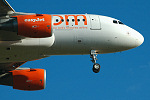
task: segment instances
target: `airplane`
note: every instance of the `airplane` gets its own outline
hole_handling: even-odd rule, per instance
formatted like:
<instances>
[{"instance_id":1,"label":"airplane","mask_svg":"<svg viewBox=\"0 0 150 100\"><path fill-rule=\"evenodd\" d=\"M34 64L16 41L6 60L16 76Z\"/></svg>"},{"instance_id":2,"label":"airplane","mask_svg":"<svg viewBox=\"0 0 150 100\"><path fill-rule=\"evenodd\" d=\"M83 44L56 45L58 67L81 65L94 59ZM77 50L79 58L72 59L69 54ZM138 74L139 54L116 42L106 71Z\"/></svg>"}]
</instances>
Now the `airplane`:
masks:
<instances>
[{"instance_id":1,"label":"airplane","mask_svg":"<svg viewBox=\"0 0 150 100\"><path fill-rule=\"evenodd\" d=\"M44 14L28 13L16 12L10 5L6 0L0 0L0 85L12 86L14 90L15 89L29 91L41 90L45 88L46 82L46 70L42 69L22 68L20 66L29 61L32 61L48 57L54 55L90 55L91 60L93 64L93 72L98 73L100 70L100 64L97 63L97 55L100 54L112 53L119 52L135 48L141 45L144 41L144 37L137 31L129 27L120 21L114 18L109 17L100 15L88 14L64 14L60 15L54 14Z\"/></svg>"}]
</instances>

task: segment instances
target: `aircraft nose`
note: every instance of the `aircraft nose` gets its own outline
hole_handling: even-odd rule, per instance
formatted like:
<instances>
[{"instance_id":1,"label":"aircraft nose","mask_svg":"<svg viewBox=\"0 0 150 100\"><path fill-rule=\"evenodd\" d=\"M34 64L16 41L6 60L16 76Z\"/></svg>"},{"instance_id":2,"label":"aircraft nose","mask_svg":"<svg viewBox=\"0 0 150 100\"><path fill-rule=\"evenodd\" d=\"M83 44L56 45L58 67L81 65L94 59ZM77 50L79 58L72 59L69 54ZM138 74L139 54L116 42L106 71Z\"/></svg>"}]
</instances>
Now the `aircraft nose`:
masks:
<instances>
[{"instance_id":1,"label":"aircraft nose","mask_svg":"<svg viewBox=\"0 0 150 100\"><path fill-rule=\"evenodd\" d=\"M138 33L137 38L137 45L139 46L144 42L144 38L138 31L137 35Z\"/></svg>"},{"instance_id":2,"label":"aircraft nose","mask_svg":"<svg viewBox=\"0 0 150 100\"><path fill-rule=\"evenodd\" d=\"M133 29L129 31L131 32L133 38L135 39L135 45L136 43L135 47L137 47L141 45L144 41L144 37L137 31Z\"/></svg>"},{"instance_id":3,"label":"aircraft nose","mask_svg":"<svg viewBox=\"0 0 150 100\"><path fill-rule=\"evenodd\" d=\"M124 26L125 31L124 31L126 35L126 38L124 38L120 41L123 41L120 43L124 43L122 44L124 48L125 49L130 49L135 48L141 45L144 41L144 37L137 31L127 26Z\"/></svg>"}]
</instances>

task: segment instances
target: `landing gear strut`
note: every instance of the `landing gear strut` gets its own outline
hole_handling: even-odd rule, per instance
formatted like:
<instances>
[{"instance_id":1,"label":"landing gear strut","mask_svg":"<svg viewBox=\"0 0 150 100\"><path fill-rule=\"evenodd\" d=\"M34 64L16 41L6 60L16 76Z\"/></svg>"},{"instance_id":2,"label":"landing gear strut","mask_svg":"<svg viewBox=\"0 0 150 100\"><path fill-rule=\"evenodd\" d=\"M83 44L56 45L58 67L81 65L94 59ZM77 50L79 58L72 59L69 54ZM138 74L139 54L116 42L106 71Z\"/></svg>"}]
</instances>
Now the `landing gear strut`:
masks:
<instances>
[{"instance_id":1,"label":"landing gear strut","mask_svg":"<svg viewBox=\"0 0 150 100\"><path fill-rule=\"evenodd\" d=\"M99 59L97 59L97 54L98 54L95 50L91 50L90 57L92 60L91 60L93 64L94 62L93 66L93 69L92 69L94 73L98 73L100 70L100 65L97 63L95 62Z\"/></svg>"}]
</instances>

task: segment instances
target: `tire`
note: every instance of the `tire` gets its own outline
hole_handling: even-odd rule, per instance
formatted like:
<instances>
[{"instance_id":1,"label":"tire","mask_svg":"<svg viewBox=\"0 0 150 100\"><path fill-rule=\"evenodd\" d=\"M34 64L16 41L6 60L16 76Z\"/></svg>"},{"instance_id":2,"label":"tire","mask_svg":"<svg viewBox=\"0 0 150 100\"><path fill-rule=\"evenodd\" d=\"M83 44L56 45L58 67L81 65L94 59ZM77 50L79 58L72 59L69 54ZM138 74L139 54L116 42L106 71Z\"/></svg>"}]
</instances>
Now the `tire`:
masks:
<instances>
[{"instance_id":1,"label":"tire","mask_svg":"<svg viewBox=\"0 0 150 100\"><path fill-rule=\"evenodd\" d=\"M100 70L100 65L97 63L96 62L93 66L93 71L94 73L98 73Z\"/></svg>"}]
</instances>

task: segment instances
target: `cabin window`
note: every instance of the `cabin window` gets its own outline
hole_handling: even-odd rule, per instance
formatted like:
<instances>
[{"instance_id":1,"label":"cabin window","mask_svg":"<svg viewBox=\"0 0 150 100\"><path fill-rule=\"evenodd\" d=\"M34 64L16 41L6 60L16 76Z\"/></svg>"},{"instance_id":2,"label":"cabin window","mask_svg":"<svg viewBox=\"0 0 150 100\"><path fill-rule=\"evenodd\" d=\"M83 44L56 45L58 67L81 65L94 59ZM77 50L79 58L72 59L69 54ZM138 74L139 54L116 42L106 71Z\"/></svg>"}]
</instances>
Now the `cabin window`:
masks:
<instances>
[{"instance_id":1,"label":"cabin window","mask_svg":"<svg viewBox=\"0 0 150 100\"><path fill-rule=\"evenodd\" d=\"M72 19L72 22L76 21L74 20L76 19Z\"/></svg>"},{"instance_id":2,"label":"cabin window","mask_svg":"<svg viewBox=\"0 0 150 100\"><path fill-rule=\"evenodd\" d=\"M57 22L60 20L56 19L56 23Z\"/></svg>"},{"instance_id":3,"label":"cabin window","mask_svg":"<svg viewBox=\"0 0 150 100\"><path fill-rule=\"evenodd\" d=\"M64 22L64 19L61 19L62 22Z\"/></svg>"},{"instance_id":4,"label":"cabin window","mask_svg":"<svg viewBox=\"0 0 150 100\"><path fill-rule=\"evenodd\" d=\"M67 22L69 22L69 19L67 19Z\"/></svg>"}]
</instances>

